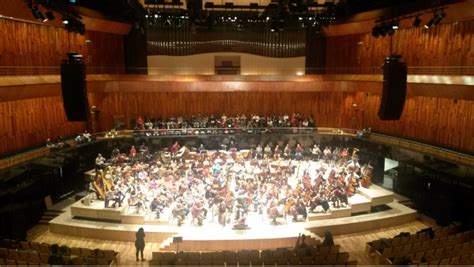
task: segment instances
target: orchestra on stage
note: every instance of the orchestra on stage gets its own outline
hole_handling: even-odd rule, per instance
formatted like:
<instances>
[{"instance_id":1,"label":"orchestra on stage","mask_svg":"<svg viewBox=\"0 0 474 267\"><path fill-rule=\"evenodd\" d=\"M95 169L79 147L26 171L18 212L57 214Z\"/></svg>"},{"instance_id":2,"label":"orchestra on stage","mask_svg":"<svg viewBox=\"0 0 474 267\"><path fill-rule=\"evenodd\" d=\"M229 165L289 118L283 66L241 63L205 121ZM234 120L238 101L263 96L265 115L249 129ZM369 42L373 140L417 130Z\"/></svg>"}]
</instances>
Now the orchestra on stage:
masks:
<instances>
[{"instance_id":1,"label":"orchestra on stage","mask_svg":"<svg viewBox=\"0 0 474 267\"><path fill-rule=\"evenodd\" d=\"M89 187L99 200L104 200L104 209L124 206L124 212L142 214L156 219L165 218L179 226L185 223L199 225L211 221L224 225L231 224L236 228L248 228L247 219L250 214L257 214L272 224L279 224L279 221L288 217L295 222L306 221L309 213L323 213L348 205L348 198L356 194L359 186L370 187L373 169L369 161L360 165L357 148L320 148L318 144L306 149L299 143L292 147L287 143L282 150L279 145L272 146L268 144L247 150L238 150L235 145L230 145L224 150L207 151L202 144L197 148L189 148L176 142L171 147L152 152L144 144L135 149L133 145L127 153L122 153L116 147L112 152L110 159L105 159L100 153L96 159L96 170Z\"/></svg>"}]
</instances>

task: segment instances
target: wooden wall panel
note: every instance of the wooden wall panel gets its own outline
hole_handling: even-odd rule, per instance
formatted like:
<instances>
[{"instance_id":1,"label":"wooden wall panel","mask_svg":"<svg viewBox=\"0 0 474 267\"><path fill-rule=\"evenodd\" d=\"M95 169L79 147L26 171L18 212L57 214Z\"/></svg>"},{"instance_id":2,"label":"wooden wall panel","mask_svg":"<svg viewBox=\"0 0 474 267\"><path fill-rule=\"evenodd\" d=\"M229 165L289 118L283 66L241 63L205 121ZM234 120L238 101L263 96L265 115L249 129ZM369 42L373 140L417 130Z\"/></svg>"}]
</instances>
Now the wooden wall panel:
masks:
<instances>
[{"instance_id":1,"label":"wooden wall panel","mask_svg":"<svg viewBox=\"0 0 474 267\"><path fill-rule=\"evenodd\" d=\"M361 92L156 92L152 93L140 92L126 93L122 92L102 93L100 106L102 110L100 117L100 124L103 131L113 126L114 116L123 117L126 123L139 115L151 117L190 116L198 114L249 114L254 113L267 115L298 112L302 114L312 114L319 127L361 128L370 127L375 131L463 151L474 151L474 105L472 101L416 96L408 98L401 119L397 121L380 121L377 114L381 95Z\"/></svg>"},{"instance_id":2,"label":"wooden wall panel","mask_svg":"<svg viewBox=\"0 0 474 267\"><path fill-rule=\"evenodd\" d=\"M56 139L60 136L71 136L76 134L85 130L85 123L77 122L68 122L64 110L61 96L54 96L52 97L36 98L4 102L0 102L0 155L24 149L33 146L44 144L47 138Z\"/></svg>"},{"instance_id":3,"label":"wooden wall panel","mask_svg":"<svg viewBox=\"0 0 474 267\"><path fill-rule=\"evenodd\" d=\"M68 33L65 29L61 28L17 21L5 19L0 19L0 32L2 32L2 38L0 38L0 75L56 74L59 74L60 61L65 58L68 51L73 51L84 55L84 59L87 65L89 73L124 73L123 46L123 35L89 31L83 36L79 34ZM89 40L92 42L85 42Z\"/></svg>"},{"instance_id":4,"label":"wooden wall panel","mask_svg":"<svg viewBox=\"0 0 474 267\"><path fill-rule=\"evenodd\" d=\"M447 74L470 75L474 74L474 24L474 20L469 20L448 24L441 24L428 30L423 27L403 29L396 32L392 37L393 53L402 55L409 68L409 74ZM390 38L386 37L375 38L370 34L361 34L327 37L326 63L327 73L381 73L381 67L384 58L389 55L389 44Z\"/></svg>"}]
</instances>

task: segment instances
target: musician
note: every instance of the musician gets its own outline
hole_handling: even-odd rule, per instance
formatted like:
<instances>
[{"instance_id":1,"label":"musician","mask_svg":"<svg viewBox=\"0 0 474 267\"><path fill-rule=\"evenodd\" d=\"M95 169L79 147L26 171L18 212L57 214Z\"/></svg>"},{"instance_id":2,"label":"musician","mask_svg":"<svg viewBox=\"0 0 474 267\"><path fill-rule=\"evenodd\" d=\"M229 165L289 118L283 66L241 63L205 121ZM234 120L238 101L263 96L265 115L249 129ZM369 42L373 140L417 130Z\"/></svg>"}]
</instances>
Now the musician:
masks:
<instances>
[{"instance_id":1,"label":"musician","mask_svg":"<svg viewBox=\"0 0 474 267\"><path fill-rule=\"evenodd\" d=\"M156 219L159 219L162 212L164 208L163 205L161 205L159 197L158 196L154 198L153 199L150 205L150 210L156 214Z\"/></svg>"},{"instance_id":2,"label":"musician","mask_svg":"<svg viewBox=\"0 0 474 267\"><path fill-rule=\"evenodd\" d=\"M171 152L174 157L179 150L180 148L180 144L179 146L178 141L177 141L172 145L171 150Z\"/></svg>"},{"instance_id":3,"label":"musician","mask_svg":"<svg viewBox=\"0 0 474 267\"><path fill-rule=\"evenodd\" d=\"M108 190L105 195L105 203L104 201L105 208L109 208L109 202L112 201L114 202L112 206L113 206L114 209L118 203L120 208L121 206L120 198L117 197L113 188L112 190Z\"/></svg>"},{"instance_id":4,"label":"musician","mask_svg":"<svg viewBox=\"0 0 474 267\"><path fill-rule=\"evenodd\" d=\"M201 201L196 201L192 207L191 209L191 213L193 220L197 219L199 227L200 226L202 226L202 223L205 218L205 210Z\"/></svg>"},{"instance_id":5,"label":"musician","mask_svg":"<svg viewBox=\"0 0 474 267\"><path fill-rule=\"evenodd\" d=\"M82 135L84 139L88 142L91 142L92 141L92 137L90 133L89 134L87 130L85 130L85 131Z\"/></svg>"},{"instance_id":6,"label":"musician","mask_svg":"<svg viewBox=\"0 0 474 267\"><path fill-rule=\"evenodd\" d=\"M233 141L235 140L231 139L229 144L228 146L229 150L236 150L237 148L237 144Z\"/></svg>"},{"instance_id":7,"label":"musician","mask_svg":"<svg viewBox=\"0 0 474 267\"><path fill-rule=\"evenodd\" d=\"M95 166L96 170L103 169L105 167L105 163L106 159L99 153L96 158L95 161Z\"/></svg>"},{"instance_id":8,"label":"musician","mask_svg":"<svg viewBox=\"0 0 474 267\"><path fill-rule=\"evenodd\" d=\"M312 155L314 160L319 160L319 159L321 155L321 151L318 144L314 144L314 145L311 152L312 152Z\"/></svg>"},{"instance_id":9,"label":"musician","mask_svg":"<svg viewBox=\"0 0 474 267\"><path fill-rule=\"evenodd\" d=\"M330 148L327 145L323 151L324 161L325 159L326 163L328 162L330 158L332 153Z\"/></svg>"},{"instance_id":10,"label":"musician","mask_svg":"<svg viewBox=\"0 0 474 267\"><path fill-rule=\"evenodd\" d=\"M205 149L206 150L203 144L201 143L197 150L197 152L201 154L204 153Z\"/></svg>"},{"instance_id":11,"label":"musician","mask_svg":"<svg viewBox=\"0 0 474 267\"><path fill-rule=\"evenodd\" d=\"M116 160L120 155L120 151L118 147L115 147L112 151L111 155L111 159L112 159Z\"/></svg>"},{"instance_id":12,"label":"musician","mask_svg":"<svg viewBox=\"0 0 474 267\"><path fill-rule=\"evenodd\" d=\"M276 160L280 158L281 150L279 146L279 144L277 144L274 149L274 153L273 154L275 160L276 158Z\"/></svg>"},{"instance_id":13,"label":"musician","mask_svg":"<svg viewBox=\"0 0 474 267\"><path fill-rule=\"evenodd\" d=\"M262 147L259 143L256 149L256 154L255 158L258 159L264 158L263 157L263 153L262 155L263 151Z\"/></svg>"},{"instance_id":14,"label":"musician","mask_svg":"<svg viewBox=\"0 0 474 267\"><path fill-rule=\"evenodd\" d=\"M135 158L137 153L136 149L133 145L130 150L130 156L131 158Z\"/></svg>"},{"instance_id":15,"label":"musician","mask_svg":"<svg viewBox=\"0 0 474 267\"><path fill-rule=\"evenodd\" d=\"M297 160L301 160L303 157L303 152L304 150L302 146L298 143L295 149L295 159Z\"/></svg>"},{"instance_id":16,"label":"musician","mask_svg":"<svg viewBox=\"0 0 474 267\"><path fill-rule=\"evenodd\" d=\"M283 156L285 159L289 159L291 156L291 149L288 143L287 143L283 151Z\"/></svg>"},{"instance_id":17,"label":"musician","mask_svg":"<svg viewBox=\"0 0 474 267\"><path fill-rule=\"evenodd\" d=\"M269 144L267 144L264 149L264 154L265 158L269 158L271 155L271 146L270 148Z\"/></svg>"}]
</instances>

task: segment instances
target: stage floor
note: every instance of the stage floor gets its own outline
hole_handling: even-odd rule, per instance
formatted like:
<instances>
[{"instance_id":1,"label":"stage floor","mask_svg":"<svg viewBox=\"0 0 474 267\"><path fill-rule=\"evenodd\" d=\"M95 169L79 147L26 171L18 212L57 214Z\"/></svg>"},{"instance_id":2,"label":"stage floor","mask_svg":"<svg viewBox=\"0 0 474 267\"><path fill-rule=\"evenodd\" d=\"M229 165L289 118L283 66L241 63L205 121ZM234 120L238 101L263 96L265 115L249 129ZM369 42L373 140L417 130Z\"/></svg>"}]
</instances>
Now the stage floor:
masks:
<instances>
[{"instance_id":1,"label":"stage floor","mask_svg":"<svg viewBox=\"0 0 474 267\"><path fill-rule=\"evenodd\" d=\"M334 235L345 234L371 230L403 224L416 219L416 211L393 200L393 193L373 184L370 189L351 198L349 207L334 209L325 214L309 214L309 219L304 222L292 222L292 217L279 218L277 225L272 225L267 217L254 213L250 214L247 221L248 229L242 230L234 230L232 224L223 226L207 217L202 226L186 221L180 228L174 223L164 219L160 221L148 220L147 216L138 214L120 215L123 222L125 217L126 223L110 222L105 221L92 218L86 220L74 218L71 211L82 206L88 207L90 214L103 210L103 202L97 201L88 206L84 205L79 201L64 209L64 213L52 220L49 227L51 232L66 235L112 240L129 241L134 241L136 231L141 227L145 228L147 241L162 243L161 250L175 250L176 246L172 242L172 237L179 236L183 238L183 243L179 244L179 250L200 251L210 251L226 249L230 250L247 249L261 249L294 246L298 235L304 233L315 241L327 230L331 231ZM371 206L371 200L378 199L385 201L384 210L371 213L366 209ZM109 209L109 212L122 213L126 208ZM354 213L353 208L357 208Z\"/></svg>"}]
</instances>

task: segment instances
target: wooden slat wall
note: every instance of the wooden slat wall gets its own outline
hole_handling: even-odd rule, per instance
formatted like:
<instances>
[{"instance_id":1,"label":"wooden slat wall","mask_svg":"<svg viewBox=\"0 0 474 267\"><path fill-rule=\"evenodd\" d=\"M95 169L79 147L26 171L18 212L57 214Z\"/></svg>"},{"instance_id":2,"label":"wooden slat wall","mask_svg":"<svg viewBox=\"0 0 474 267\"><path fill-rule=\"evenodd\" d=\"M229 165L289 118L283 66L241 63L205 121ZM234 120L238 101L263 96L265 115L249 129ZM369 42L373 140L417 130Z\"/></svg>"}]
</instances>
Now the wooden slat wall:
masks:
<instances>
[{"instance_id":1,"label":"wooden slat wall","mask_svg":"<svg viewBox=\"0 0 474 267\"><path fill-rule=\"evenodd\" d=\"M254 92L171 92L114 92L89 94L90 105L97 105L101 111L100 116L100 130L107 130L113 126L114 116L123 116L126 123L138 115L153 117L166 117L180 115L189 116L199 114L239 114L243 113L276 114L298 112L302 114L312 114L319 127L361 128L370 126L375 131L433 144L462 151L474 152L474 106L472 101L419 96L408 97L401 120L385 122L378 119L377 112L379 107L380 95L371 93L359 92ZM47 97L0 102L0 155L16 151L42 143L48 138L56 138L60 136L69 136L83 131L86 127L84 123L73 123L67 122L63 109L61 96L47 96Z\"/></svg>"},{"instance_id":2,"label":"wooden slat wall","mask_svg":"<svg viewBox=\"0 0 474 267\"><path fill-rule=\"evenodd\" d=\"M44 144L47 138L55 139L61 136L70 136L85 130L85 123L77 122L68 122L64 110L61 96L52 96L54 97L35 98L4 102L0 102L0 155L13 152L33 146Z\"/></svg>"},{"instance_id":3,"label":"wooden slat wall","mask_svg":"<svg viewBox=\"0 0 474 267\"><path fill-rule=\"evenodd\" d=\"M380 121L377 116L380 100L380 95L360 92L157 92L153 93L139 92L127 93L120 92L116 93L104 93L99 104L102 110L100 123L103 130L113 126L114 116L123 116L126 123L138 115L153 117L167 117L179 115L188 116L199 114L239 114L243 113L276 114L298 112L302 114L312 114L316 119L317 125L321 127L361 128L370 127L375 131L463 151L474 151L474 106L472 101L417 96L408 98L405 107L402 117L399 121Z\"/></svg>"},{"instance_id":4,"label":"wooden slat wall","mask_svg":"<svg viewBox=\"0 0 474 267\"><path fill-rule=\"evenodd\" d=\"M58 74L61 60L65 58L68 51L73 51L84 55L84 59L89 68L88 73L124 73L123 45L123 41L122 35L89 31L84 36L77 34L69 34L66 30L61 28L17 21L5 19L0 19L0 31L3 35L0 39L0 75L54 74ZM86 40L92 41L86 44Z\"/></svg>"},{"instance_id":5,"label":"wooden slat wall","mask_svg":"<svg viewBox=\"0 0 474 267\"><path fill-rule=\"evenodd\" d=\"M402 55L409 68L409 74L455 74L470 75L474 74L474 19L450 24L441 24L428 30L423 27L404 29L396 32L392 37L393 53ZM385 57L389 55L389 37L374 38L370 33L362 34L327 37L326 63L327 73L381 73L381 66Z\"/></svg>"}]
</instances>

